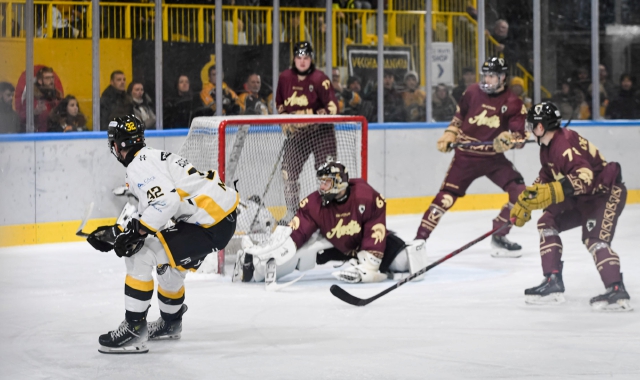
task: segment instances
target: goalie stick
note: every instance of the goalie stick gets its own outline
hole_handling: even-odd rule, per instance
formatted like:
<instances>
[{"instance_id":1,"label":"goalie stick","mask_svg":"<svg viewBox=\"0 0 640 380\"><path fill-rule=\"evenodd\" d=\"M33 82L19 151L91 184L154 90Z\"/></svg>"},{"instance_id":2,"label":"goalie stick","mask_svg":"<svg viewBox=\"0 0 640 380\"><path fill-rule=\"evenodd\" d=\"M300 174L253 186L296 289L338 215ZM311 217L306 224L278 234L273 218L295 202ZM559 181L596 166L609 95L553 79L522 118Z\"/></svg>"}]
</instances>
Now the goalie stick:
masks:
<instances>
[{"instance_id":1,"label":"goalie stick","mask_svg":"<svg viewBox=\"0 0 640 380\"><path fill-rule=\"evenodd\" d=\"M77 236L86 238L90 235L84 232L83 233L83 229L87 223L92 212L94 206L94 202L91 202L89 206L86 210L81 221L81 223L76 233Z\"/></svg>"},{"instance_id":2,"label":"goalie stick","mask_svg":"<svg viewBox=\"0 0 640 380\"><path fill-rule=\"evenodd\" d=\"M516 221L512 218L509 222L495 228L476 239L459 248L426 267L398 282L394 285L377 294L372 297L365 299L358 298L350 294L338 285L332 285L330 290L333 295L344 302L356 306L365 306L379 298L417 277L423 274L447 260L483 240L487 237L502 230L508 226L510 226Z\"/></svg>"},{"instance_id":3,"label":"goalie stick","mask_svg":"<svg viewBox=\"0 0 640 380\"><path fill-rule=\"evenodd\" d=\"M265 205L264 200L267 194L273 179L279 163L282 158L286 144L287 144L288 139L286 136L281 148L276 161L273 167L264 191L260 200L259 206L257 209L253 219L249 227L250 231L257 219L261 209Z\"/></svg>"}]
</instances>

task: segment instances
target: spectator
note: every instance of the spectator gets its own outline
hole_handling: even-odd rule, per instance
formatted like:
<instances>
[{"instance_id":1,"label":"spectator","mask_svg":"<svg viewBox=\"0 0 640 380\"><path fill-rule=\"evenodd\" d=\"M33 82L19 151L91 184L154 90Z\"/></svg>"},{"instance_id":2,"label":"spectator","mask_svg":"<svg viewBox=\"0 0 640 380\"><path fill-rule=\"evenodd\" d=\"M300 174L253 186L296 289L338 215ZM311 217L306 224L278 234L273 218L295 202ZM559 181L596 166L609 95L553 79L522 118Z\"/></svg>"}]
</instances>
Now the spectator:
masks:
<instances>
[{"instance_id":1,"label":"spectator","mask_svg":"<svg viewBox=\"0 0 640 380\"><path fill-rule=\"evenodd\" d=\"M515 67L515 65L518 61L518 54L517 47L518 45L509 34L509 25L507 21L503 19L500 19L495 22L493 30L491 34L498 44L496 51L503 54L505 61Z\"/></svg>"},{"instance_id":2,"label":"spectator","mask_svg":"<svg viewBox=\"0 0 640 380\"><path fill-rule=\"evenodd\" d=\"M404 83L405 89L402 93L402 99L403 99L406 116L406 121L413 122L426 122L426 92L418 88L418 77L416 71L408 71L404 77Z\"/></svg>"},{"instance_id":3,"label":"spectator","mask_svg":"<svg viewBox=\"0 0 640 380\"><path fill-rule=\"evenodd\" d=\"M532 103L532 99L526 96L524 89L524 82L523 78L519 77L514 77L511 81L509 89L517 96L522 100L527 110L531 108Z\"/></svg>"},{"instance_id":4,"label":"spectator","mask_svg":"<svg viewBox=\"0 0 640 380\"><path fill-rule=\"evenodd\" d=\"M346 88L343 88L341 95L341 101L344 115L358 115L363 116L370 122L374 120L375 116L375 108L372 102L368 100L364 100L361 91L361 79L357 76L353 76L348 78Z\"/></svg>"},{"instance_id":5,"label":"spectator","mask_svg":"<svg viewBox=\"0 0 640 380\"><path fill-rule=\"evenodd\" d=\"M610 103L606 110L606 119L640 119L640 99L636 91L636 78L628 74L622 74L620 80L620 89L616 97Z\"/></svg>"},{"instance_id":6,"label":"spectator","mask_svg":"<svg viewBox=\"0 0 640 380\"><path fill-rule=\"evenodd\" d=\"M268 95L267 99L265 99L260 96L261 84L261 78L259 74L253 72L248 75L244 85L244 92L238 96L237 102L241 110L241 114L250 115L268 115L274 113L271 106L273 99L273 94Z\"/></svg>"},{"instance_id":7,"label":"spectator","mask_svg":"<svg viewBox=\"0 0 640 380\"><path fill-rule=\"evenodd\" d=\"M67 95L52 111L49 117L48 124L48 132L63 132L84 131L86 128L86 118L80 110L77 100L73 95Z\"/></svg>"},{"instance_id":8,"label":"spectator","mask_svg":"<svg viewBox=\"0 0 640 380\"><path fill-rule=\"evenodd\" d=\"M127 96L126 89L126 80L125 75L122 71L116 70L110 75L110 84L104 91L101 96L100 103L100 130L107 130L109 122L113 117L119 117L131 114L133 113L133 109L132 100Z\"/></svg>"},{"instance_id":9,"label":"spectator","mask_svg":"<svg viewBox=\"0 0 640 380\"><path fill-rule=\"evenodd\" d=\"M332 71L332 77L331 75L332 82L332 86L335 92L335 95L338 101L338 113L342 115L345 107L345 103L344 99L342 95L343 89L341 82L341 77L339 68L333 66Z\"/></svg>"},{"instance_id":10,"label":"spectator","mask_svg":"<svg viewBox=\"0 0 640 380\"><path fill-rule=\"evenodd\" d=\"M601 64L599 66L599 72L600 84L604 89L607 95L607 98L611 100L615 97L616 92L616 87L609 77L607 69L605 65Z\"/></svg>"},{"instance_id":11,"label":"spectator","mask_svg":"<svg viewBox=\"0 0 640 380\"><path fill-rule=\"evenodd\" d=\"M146 94L144 92L144 84L135 80L128 84L127 92L133 104L133 114L144 123L144 128L148 130L151 129L156 129L156 114L153 110L153 106L151 102L151 98Z\"/></svg>"},{"instance_id":12,"label":"spectator","mask_svg":"<svg viewBox=\"0 0 640 380\"><path fill-rule=\"evenodd\" d=\"M433 95L432 106L432 119L437 122L444 121L448 122L452 120L456 112L457 103L453 97L449 93L449 89L445 84L441 83L437 85Z\"/></svg>"},{"instance_id":13,"label":"spectator","mask_svg":"<svg viewBox=\"0 0 640 380\"><path fill-rule=\"evenodd\" d=\"M384 70L383 86L384 88L383 92L384 122L402 122L406 121L406 115L404 106L402 96L397 90L395 86L395 77L392 71ZM376 91L372 94L375 95Z\"/></svg>"},{"instance_id":14,"label":"spectator","mask_svg":"<svg viewBox=\"0 0 640 380\"><path fill-rule=\"evenodd\" d=\"M561 89L555 92L552 97L552 102L556 104L563 116L568 119L587 119L589 116L589 107L584 100L583 92L573 86L573 78L567 78L561 85Z\"/></svg>"},{"instance_id":15,"label":"spectator","mask_svg":"<svg viewBox=\"0 0 640 380\"><path fill-rule=\"evenodd\" d=\"M36 73L36 82L34 85L34 130L37 132L46 132L48 119L51 110L59 103L62 98L62 93L55 88L55 78L53 69L49 67L44 66ZM26 90L23 94L22 106L20 110L20 114L22 125L26 125L26 98L25 100Z\"/></svg>"},{"instance_id":16,"label":"spectator","mask_svg":"<svg viewBox=\"0 0 640 380\"><path fill-rule=\"evenodd\" d=\"M212 65L208 70L209 82L204 84L202 91L200 93L201 100L206 107L210 107L214 115L216 111L215 96L216 70L216 66ZM237 96L235 92L229 88L225 82L222 82L223 98L223 115L239 115L240 111L240 107L237 103Z\"/></svg>"},{"instance_id":17,"label":"spectator","mask_svg":"<svg viewBox=\"0 0 640 380\"><path fill-rule=\"evenodd\" d=\"M452 90L452 95L457 104L459 102L467 87L472 84L476 82L476 75L474 69L470 67L467 67L462 69L462 76L459 80L459 85Z\"/></svg>"},{"instance_id":18,"label":"spectator","mask_svg":"<svg viewBox=\"0 0 640 380\"><path fill-rule=\"evenodd\" d=\"M589 116L585 118L587 119L591 118L592 110L592 82L590 77L589 72L586 67L581 67L576 70L576 86L582 93L585 101L589 108ZM603 117L606 108L608 104L608 97L606 92L601 82L599 89L600 95L600 113Z\"/></svg>"},{"instance_id":19,"label":"spectator","mask_svg":"<svg viewBox=\"0 0 640 380\"><path fill-rule=\"evenodd\" d=\"M51 4L51 15L53 20L52 24L53 34L53 38L76 38L80 36L80 31L72 26L69 20L69 17L74 15L69 11L64 17L62 12L55 6ZM49 37L46 33L48 29L48 25L46 21L36 30L36 37ZM59 8L62 5L58 5ZM69 8L71 7L64 5Z\"/></svg>"},{"instance_id":20,"label":"spectator","mask_svg":"<svg viewBox=\"0 0 640 380\"><path fill-rule=\"evenodd\" d=\"M204 114L209 109L204 107L199 96L195 94L191 91L190 82L187 75L180 75L175 86L176 94L165 101L164 110L164 122L163 129L184 128L189 128L193 118Z\"/></svg>"},{"instance_id":21,"label":"spectator","mask_svg":"<svg viewBox=\"0 0 640 380\"><path fill-rule=\"evenodd\" d=\"M15 89L11 83L5 82L0 82L0 134L11 133L20 133L20 119L18 115L15 111L12 106Z\"/></svg>"}]
</instances>

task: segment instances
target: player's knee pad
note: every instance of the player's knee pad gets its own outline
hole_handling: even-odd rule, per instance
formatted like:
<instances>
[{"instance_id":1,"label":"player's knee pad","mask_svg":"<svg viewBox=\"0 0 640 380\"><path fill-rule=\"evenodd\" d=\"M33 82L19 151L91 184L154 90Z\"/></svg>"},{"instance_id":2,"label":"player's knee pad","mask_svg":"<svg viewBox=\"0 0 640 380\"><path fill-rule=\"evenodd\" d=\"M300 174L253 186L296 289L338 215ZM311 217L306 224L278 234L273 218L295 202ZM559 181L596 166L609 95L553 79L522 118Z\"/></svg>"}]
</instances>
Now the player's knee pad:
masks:
<instances>
[{"instance_id":1,"label":"player's knee pad","mask_svg":"<svg viewBox=\"0 0 640 380\"><path fill-rule=\"evenodd\" d=\"M447 210L453 206L456 201L458 197L457 195L445 190L441 190L436 196L432 204L435 204L442 208L442 209Z\"/></svg>"}]
</instances>

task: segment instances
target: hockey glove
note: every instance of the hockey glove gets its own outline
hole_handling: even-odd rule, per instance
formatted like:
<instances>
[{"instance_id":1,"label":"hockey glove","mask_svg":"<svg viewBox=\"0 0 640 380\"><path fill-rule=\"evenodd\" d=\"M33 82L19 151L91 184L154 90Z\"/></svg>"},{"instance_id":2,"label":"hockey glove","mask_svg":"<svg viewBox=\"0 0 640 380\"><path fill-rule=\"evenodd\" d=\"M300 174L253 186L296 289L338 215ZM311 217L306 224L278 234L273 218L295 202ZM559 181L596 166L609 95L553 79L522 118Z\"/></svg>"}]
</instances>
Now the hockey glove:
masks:
<instances>
[{"instance_id":1,"label":"hockey glove","mask_svg":"<svg viewBox=\"0 0 640 380\"><path fill-rule=\"evenodd\" d=\"M333 272L332 275L338 279L350 283L368 283L384 281L387 277L385 274L378 272L382 260L367 251L361 251L357 253L358 259L351 259L349 262L350 266L343 270Z\"/></svg>"},{"instance_id":2,"label":"hockey glove","mask_svg":"<svg viewBox=\"0 0 640 380\"><path fill-rule=\"evenodd\" d=\"M514 223L517 227L521 227L528 222L531 218L531 211L524 206L523 205L519 199L510 212L510 219L516 218Z\"/></svg>"},{"instance_id":3,"label":"hockey glove","mask_svg":"<svg viewBox=\"0 0 640 380\"><path fill-rule=\"evenodd\" d=\"M437 149L441 152L445 153L452 150L451 144L456 142L459 132L459 128L454 125L449 125L441 137L437 142Z\"/></svg>"},{"instance_id":4,"label":"hockey glove","mask_svg":"<svg viewBox=\"0 0 640 380\"><path fill-rule=\"evenodd\" d=\"M544 184L536 184L526 187L525 191L522 192L518 198L518 202L521 202L523 206L530 210L545 209L551 205L563 202L565 198L564 191L561 182L556 181Z\"/></svg>"},{"instance_id":5,"label":"hockey glove","mask_svg":"<svg viewBox=\"0 0 640 380\"><path fill-rule=\"evenodd\" d=\"M87 242L92 245L95 249L103 252L107 252L113 249L116 238L121 232L121 227L117 224L110 226L103 226L99 227L94 231L87 237Z\"/></svg>"},{"instance_id":6,"label":"hockey glove","mask_svg":"<svg viewBox=\"0 0 640 380\"><path fill-rule=\"evenodd\" d=\"M115 238L114 249L118 257L130 257L139 251L144 245L146 234L144 235L140 234L140 222L136 219L132 219L129 223L126 230Z\"/></svg>"},{"instance_id":7,"label":"hockey glove","mask_svg":"<svg viewBox=\"0 0 640 380\"><path fill-rule=\"evenodd\" d=\"M513 148L514 144L511 132L505 131L497 136L493 141L493 148L496 153L503 153Z\"/></svg>"}]
</instances>

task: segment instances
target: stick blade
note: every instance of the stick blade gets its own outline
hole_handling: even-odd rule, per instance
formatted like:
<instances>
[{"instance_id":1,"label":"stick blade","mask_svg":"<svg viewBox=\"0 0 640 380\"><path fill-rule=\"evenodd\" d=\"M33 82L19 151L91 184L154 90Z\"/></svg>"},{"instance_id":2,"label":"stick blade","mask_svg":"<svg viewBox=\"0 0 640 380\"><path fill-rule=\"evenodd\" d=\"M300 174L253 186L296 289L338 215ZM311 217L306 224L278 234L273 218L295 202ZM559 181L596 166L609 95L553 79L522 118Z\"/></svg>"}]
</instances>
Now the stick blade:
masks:
<instances>
[{"instance_id":1,"label":"stick blade","mask_svg":"<svg viewBox=\"0 0 640 380\"><path fill-rule=\"evenodd\" d=\"M354 296L350 294L339 286L334 284L330 287L330 291L334 296L343 301L354 306L364 306L368 304L368 300L364 300Z\"/></svg>"}]
</instances>

